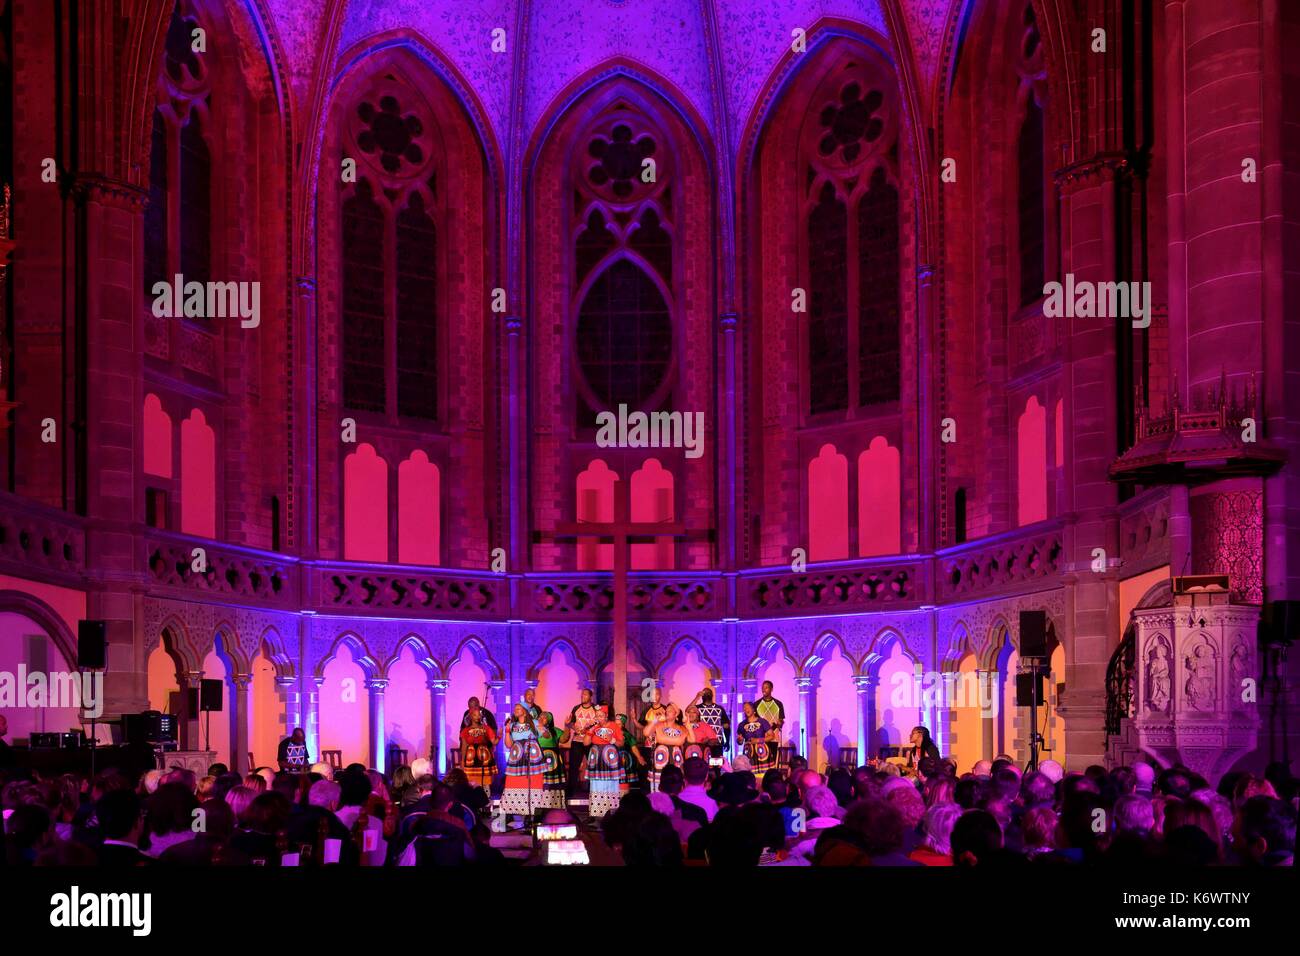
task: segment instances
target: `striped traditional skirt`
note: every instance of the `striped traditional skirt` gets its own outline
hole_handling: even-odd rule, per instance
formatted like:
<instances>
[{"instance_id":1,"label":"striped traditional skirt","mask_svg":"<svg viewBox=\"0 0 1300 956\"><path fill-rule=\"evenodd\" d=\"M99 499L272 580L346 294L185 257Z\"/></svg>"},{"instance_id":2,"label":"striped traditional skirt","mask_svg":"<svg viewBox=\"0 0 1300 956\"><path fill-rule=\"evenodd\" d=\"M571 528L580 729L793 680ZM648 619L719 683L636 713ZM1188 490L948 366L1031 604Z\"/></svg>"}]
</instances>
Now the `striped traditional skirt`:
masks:
<instances>
[{"instance_id":1,"label":"striped traditional skirt","mask_svg":"<svg viewBox=\"0 0 1300 956\"><path fill-rule=\"evenodd\" d=\"M545 778L547 763L544 753L536 741L529 741L512 743L508 753L504 788L499 806L502 813L527 815L540 808L563 808L565 804L563 789L557 791L545 789Z\"/></svg>"},{"instance_id":2,"label":"striped traditional skirt","mask_svg":"<svg viewBox=\"0 0 1300 956\"><path fill-rule=\"evenodd\" d=\"M662 771L671 765L681 767L684 761L684 749L681 745L663 744L657 744L654 748L649 776L651 792L657 792Z\"/></svg>"},{"instance_id":3,"label":"striped traditional skirt","mask_svg":"<svg viewBox=\"0 0 1300 956\"><path fill-rule=\"evenodd\" d=\"M546 764L543 776L543 788L548 791L558 791L562 796L565 792L566 775L560 752L553 748L545 748L542 753Z\"/></svg>"},{"instance_id":4,"label":"striped traditional skirt","mask_svg":"<svg viewBox=\"0 0 1300 956\"><path fill-rule=\"evenodd\" d=\"M750 761L752 770L757 777L767 771L775 768L777 763L777 747L769 741L751 739L744 742L743 751Z\"/></svg>"},{"instance_id":5,"label":"striped traditional skirt","mask_svg":"<svg viewBox=\"0 0 1300 956\"><path fill-rule=\"evenodd\" d=\"M495 774L495 759L492 747L483 743L461 747L461 768L472 786L478 786L486 789L490 788L492 779Z\"/></svg>"},{"instance_id":6,"label":"striped traditional skirt","mask_svg":"<svg viewBox=\"0 0 1300 956\"><path fill-rule=\"evenodd\" d=\"M626 784L622 783L623 771L619 748L612 744L590 746L587 756L587 762L589 789L589 814L593 817L600 817L617 809L620 802L622 790L626 789Z\"/></svg>"}]
</instances>

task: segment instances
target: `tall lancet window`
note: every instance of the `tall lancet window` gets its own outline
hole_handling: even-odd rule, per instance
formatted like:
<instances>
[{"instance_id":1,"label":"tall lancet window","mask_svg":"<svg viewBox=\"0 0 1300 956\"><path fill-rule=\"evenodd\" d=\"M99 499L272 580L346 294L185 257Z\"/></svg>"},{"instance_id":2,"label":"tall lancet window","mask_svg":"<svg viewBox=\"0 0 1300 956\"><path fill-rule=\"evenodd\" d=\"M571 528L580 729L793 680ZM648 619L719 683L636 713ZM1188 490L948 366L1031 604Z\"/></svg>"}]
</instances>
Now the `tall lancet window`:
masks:
<instances>
[{"instance_id":1,"label":"tall lancet window","mask_svg":"<svg viewBox=\"0 0 1300 956\"><path fill-rule=\"evenodd\" d=\"M191 0L180 0L175 4L165 40L163 67L158 79L151 138L149 196L144 219L144 289L151 297L154 284L182 273L186 281L208 282L212 272L212 87L209 58L219 37L202 22Z\"/></svg>"},{"instance_id":2,"label":"tall lancet window","mask_svg":"<svg viewBox=\"0 0 1300 956\"><path fill-rule=\"evenodd\" d=\"M1020 123L1016 141L1017 173L1017 242L1019 273L1019 303L1026 306L1042 297L1045 278L1045 232L1046 228L1044 119L1043 102L1046 75L1043 61L1042 46L1032 6L1027 5L1023 15L1017 71L1019 82L1017 96Z\"/></svg>"},{"instance_id":3,"label":"tall lancet window","mask_svg":"<svg viewBox=\"0 0 1300 956\"><path fill-rule=\"evenodd\" d=\"M630 411L655 411L669 404L674 376L673 294L676 235L671 184L672 166L660 132L634 111L616 109L593 124L581 142L585 150L575 175L572 255L576 310L573 332L575 418L579 429L594 428L596 414L626 405Z\"/></svg>"},{"instance_id":4,"label":"tall lancet window","mask_svg":"<svg viewBox=\"0 0 1300 956\"><path fill-rule=\"evenodd\" d=\"M355 176L342 176L340 255L342 338L340 365L343 406L350 410L375 413L391 423L400 419L437 420L439 412L439 341L442 330L439 280L439 220L442 208L437 164L436 133L427 108L418 94L390 76L383 76L355 102L347 116L344 143L346 158L355 160Z\"/></svg>"},{"instance_id":5,"label":"tall lancet window","mask_svg":"<svg viewBox=\"0 0 1300 956\"><path fill-rule=\"evenodd\" d=\"M832 69L817 88L803 129L804 215L802 270L807 289L806 380L807 410L812 416L845 412L898 400L900 383L900 206L898 186L895 111L888 85L858 62Z\"/></svg>"}]
</instances>

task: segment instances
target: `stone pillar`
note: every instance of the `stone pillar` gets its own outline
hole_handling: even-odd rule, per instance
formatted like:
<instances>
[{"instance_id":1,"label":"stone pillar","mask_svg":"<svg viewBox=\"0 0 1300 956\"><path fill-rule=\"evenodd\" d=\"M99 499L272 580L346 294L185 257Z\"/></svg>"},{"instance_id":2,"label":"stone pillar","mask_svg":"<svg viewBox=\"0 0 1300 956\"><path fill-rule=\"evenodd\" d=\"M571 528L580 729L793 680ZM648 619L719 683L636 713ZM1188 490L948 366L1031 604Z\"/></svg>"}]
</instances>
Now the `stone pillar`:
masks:
<instances>
[{"instance_id":1,"label":"stone pillar","mask_svg":"<svg viewBox=\"0 0 1300 956\"><path fill-rule=\"evenodd\" d=\"M741 511L737 483L741 480L742 472L738 465L737 419L741 405L737 400L737 313L728 311L721 314L719 322L721 383L720 387L722 402L714 435L720 450L715 460L718 471L720 537L718 544L718 566L725 571L737 567L737 518Z\"/></svg>"},{"instance_id":2,"label":"stone pillar","mask_svg":"<svg viewBox=\"0 0 1300 956\"><path fill-rule=\"evenodd\" d=\"M1000 702L997 694L998 672L994 670L977 670L980 701L990 700L995 702L991 713L988 709L981 709L982 759L991 760L996 756L996 733Z\"/></svg>"},{"instance_id":3,"label":"stone pillar","mask_svg":"<svg viewBox=\"0 0 1300 956\"><path fill-rule=\"evenodd\" d=\"M449 768L449 751L455 744L449 737L449 730L447 706L447 693L450 681L442 678L430 678L427 684L430 694L432 715L432 758L435 762L438 776L443 777ZM457 741L459 732L459 722L456 726Z\"/></svg>"},{"instance_id":4,"label":"stone pillar","mask_svg":"<svg viewBox=\"0 0 1300 956\"><path fill-rule=\"evenodd\" d=\"M808 758L811 766L812 747L816 740L815 735L816 731L815 726L810 730L810 723L816 720L815 707L815 699L813 693L813 677L795 677L797 691L799 696L798 711L800 724L799 735L800 739L789 739L789 745L793 746L796 752ZM789 733L787 727L783 732L783 736Z\"/></svg>"},{"instance_id":5,"label":"stone pillar","mask_svg":"<svg viewBox=\"0 0 1300 956\"><path fill-rule=\"evenodd\" d=\"M306 735L307 729L303 723L302 696L298 688L298 679L293 676L277 676L275 680L277 692L283 707L283 718L282 737L290 736L295 728L302 727Z\"/></svg>"},{"instance_id":6,"label":"stone pillar","mask_svg":"<svg viewBox=\"0 0 1300 956\"><path fill-rule=\"evenodd\" d=\"M524 434L523 383L525 374L521 352L522 318L512 315L505 319L506 406L502 420L506 431L505 443L508 454L504 466L505 497L506 501L508 571L517 572L526 569L528 560L524 537L526 520L524 503L528 500L525 490L524 460L526 456L523 450Z\"/></svg>"},{"instance_id":7,"label":"stone pillar","mask_svg":"<svg viewBox=\"0 0 1300 956\"><path fill-rule=\"evenodd\" d=\"M869 676L856 676L854 680L857 697L857 743L859 750L859 765L863 765L870 756L870 749L873 744L872 736L876 725L876 705L875 696L879 683L878 677Z\"/></svg>"},{"instance_id":8,"label":"stone pillar","mask_svg":"<svg viewBox=\"0 0 1300 956\"><path fill-rule=\"evenodd\" d=\"M1118 432L1116 322L1130 322L1128 318L1101 318L1061 318L1068 330L1064 337L1067 362L1063 372L1062 391L1065 396L1066 512L1074 517L1063 529L1066 602L1066 637L1070 770L1103 762L1105 751L1105 676L1109 659L1120 638L1116 571L1092 572L1093 549L1102 548L1109 555L1119 555L1118 489L1108 478L1108 467L1120 453ZM1130 277L1118 275L1112 237L1117 227L1118 159L1103 154L1064 170L1057 178L1061 189L1063 270L1074 273L1076 281L1128 281Z\"/></svg>"},{"instance_id":9,"label":"stone pillar","mask_svg":"<svg viewBox=\"0 0 1300 956\"><path fill-rule=\"evenodd\" d=\"M384 774L386 770L387 761L386 744L387 735L385 721L384 696L388 681L383 678L370 678L365 681L368 697L370 758L369 766Z\"/></svg>"},{"instance_id":10,"label":"stone pillar","mask_svg":"<svg viewBox=\"0 0 1300 956\"><path fill-rule=\"evenodd\" d=\"M304 729L308 745L308 751L315 763L321 760L320 752L319 701L320 690L324 682L324 678L312 676L306 680L306 688L307 692L304 709Z\"/></svg>"},{"instance_id":11,"label":"stone pillar","mask_svg":"<svg viewBox=\"0 0 1300 956\"><path fill-rule=\"evenodd\" d=\"M249 718L249 689L253 675L246 673L238 673L231 676L231 711L232 733L230 738L232 743L231 768L242 774L250 772L253 768L247 765L250 735Z\"/></svg>"},{"instance_id":12,"label":"stone pillar","mask_svg":"<svg viewBox=\"0 0 1300 956\"><path fill-rule=\"evenodd\" d=\"M933 286L934 267L928 264L918 264L916 269L917 285L917 304L916 333L918 366L916 380L919 387L915 405L917 420L914 452L918 484L916 523L916 552L931 554L938 545L936 496L943 490L938 487L939 472L936 466L937 431L935 427L936 379L934 372L934 326L937 301ZM908 516L904 516L903 528L907 530ZM908 551L906 540L901 547ZM938 507L946 507L946 494L944 503Z\"/></svg>"},{"instance_id":13,"label":"stone pillar","mask_svg":"<svg viewBox=\"0 0 1300 956\"><path fill-rule=\"evenodd\" d=\"M294 341L301 344L294 351L307 358L303 362L289 362L290 387L295 387L292 378L296 366L302 370L303 379L294 399L294 407L299 410L300 421L292 428L294 453L288 456L288 485L290 496L283 513L283 550L311 558L317 556L318 530L316 526L317 478L322 467L317 457L317 339L317 288L315 279L310 276L298 276L295 285Z\"/></svg>"}]
</instances>

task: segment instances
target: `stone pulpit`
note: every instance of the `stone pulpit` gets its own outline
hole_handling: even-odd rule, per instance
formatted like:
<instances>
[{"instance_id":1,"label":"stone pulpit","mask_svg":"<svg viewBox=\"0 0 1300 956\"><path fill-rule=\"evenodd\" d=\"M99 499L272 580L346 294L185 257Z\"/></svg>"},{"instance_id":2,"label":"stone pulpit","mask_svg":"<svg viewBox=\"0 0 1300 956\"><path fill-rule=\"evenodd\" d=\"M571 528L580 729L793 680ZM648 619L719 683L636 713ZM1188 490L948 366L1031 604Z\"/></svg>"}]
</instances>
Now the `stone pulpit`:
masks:
<instances>
[{"instance_id":1,"label":"stone pulpit","mask_svg":"<svg viewBox=\"0 0 1300 956\"><path fill-rule=\"evenodd\" d=\"M1134 609L1135 641L1133 720L1138 748L1166 767L1180 762L1213 782L1256 746L1259 721L1257 710L1259 675L1257 664L1257 633L1260 611L1259 606L1231 603L1226 580L1176 578L1172 606Z\"/></svg>"}]
</instances>

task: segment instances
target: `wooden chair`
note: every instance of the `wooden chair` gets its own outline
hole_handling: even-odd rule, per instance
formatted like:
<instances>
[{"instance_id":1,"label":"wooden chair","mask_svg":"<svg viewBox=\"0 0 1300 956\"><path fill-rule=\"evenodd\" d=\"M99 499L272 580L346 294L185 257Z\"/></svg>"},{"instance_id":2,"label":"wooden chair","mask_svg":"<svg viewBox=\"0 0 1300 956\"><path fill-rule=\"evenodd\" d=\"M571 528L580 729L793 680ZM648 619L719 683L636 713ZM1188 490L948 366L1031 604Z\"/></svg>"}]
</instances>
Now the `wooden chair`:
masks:
<instances>
[{"instance_id":1,"label":"wooden chair","mask_svg":"<svg viewBox=\"0 0 1300 956\"><path fill-rule=\"evenodd\" d=\"M858 747L854 746L842 746L839 751L837 766L843 769L854 770L858 765Z\"/></svg>"},{"instance_id":2,"label":"wooden chair","mask_svg":"<svg viewBox=\"0 0 1300 956\"><path fill-rule=\"evenodd\" d=\"M783 768L789 766L790 757L796 749L792 746L779 746L777 750L777 766Z\"/></svg>"},{"instance_id":3,"label":"wooden chair","mask_svg":"<svg viewBox=\"0 0 1300 956\"><path fill-rule=\"evenodd\" d=\"M342 769L342 761L341 750L336 749L332 750L321 750L321 760L326 763L335 771Z\"/></svg>"},{"instance_id":4,"label":"wooden chair","mask_svg":"<svg viewBox=\"0 0 1300 956\"><path fill-rule=\"evenodd\" d=\"M398 767L407 765L407 760L408 750L394 745L390 745L387 752L387 765L390 773Z\"/></svg>"},{"instance_id":5,"label":"wooden chair","mask_svg":"<svg viewBox=\"0 0 1300 956\"><path fill-rule=\"evenodd\" d=\"M449 750L449 762L448 766L451 768L456 768L461 766L461 748L457 747ZM434 760L436 765L436 758L430 757Z\"/></svg>"}]
</instances>

